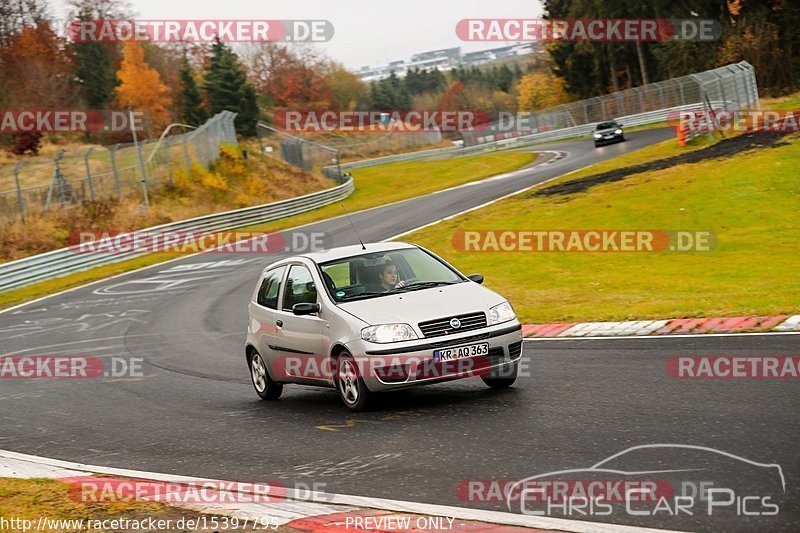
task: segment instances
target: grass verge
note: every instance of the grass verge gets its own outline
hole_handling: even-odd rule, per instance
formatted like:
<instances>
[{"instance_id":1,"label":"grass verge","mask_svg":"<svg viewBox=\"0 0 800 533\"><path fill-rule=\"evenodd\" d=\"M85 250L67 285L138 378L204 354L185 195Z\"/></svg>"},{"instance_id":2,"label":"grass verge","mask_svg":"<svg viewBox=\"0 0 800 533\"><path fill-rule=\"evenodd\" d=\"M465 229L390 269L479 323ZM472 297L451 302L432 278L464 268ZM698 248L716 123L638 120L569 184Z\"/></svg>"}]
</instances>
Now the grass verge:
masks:
<instances>
[{"instance_id":1,"label":"grass verge","mask_svg":"<svg viewBox=\"0 0 800 533\"><path fill-rule=\"evenodd\" d=\"M785 136L778 146L631 175L619 181L597 184L582 192L546 196L524 193L409 235L404 239L429 247L466 272L481 272L487 276L486 285L509 298L524 323L649 319L654 318L784 314L798 312L800 297L797 245L800 234L796 219L800 208L800 185L795 177L800 158L800 135ZM640 229L653 230L706 230L716 233L717 245L715 251L688 253L467 252L456 250L450 239L456 231L481 229L518 230ZM668 141L561 178L560 183L673 155L682 150L675 141Z\"/></svg>"},{"instance_id":2,"label":"grass verge","mask_svg":"<svg viewBox=\"0 0 800 533\"><path fill-rule=\"evenodd\" d=\"M82 502L80 488L52 479L28 479L0 478L0 529L0 533L18 533L22 531L47 531L69 533L81 531L134 531L128 527L109 529L114 526L108 521L125 518L129 527L135 520L145 525L135 531L151 531L147 521L151 519L161 533L174 533L192 531L215 531L212 525L227 525L226 531L253 531L252 521L247 528L241 523L234 524L231 520L211 514L207 515L158 503L130 500L110 502ZM282 527L268 529L280 533L295 531L291 528Z\"/></svg>"},{"instance_id":3,"label":"grass verge","mask_svg":"<svg viewBox=\"0 0 800 533\"><path fill-rule=\"evenodd\" d=\"M405 199L481 179L520 168L534 162L537 154L504 152L463 158L436 161L397 163L353 171L356 190L345 202L351 212ZM158 253L100 267L63 277L46 281L0 293L0 309L15 305L57 292L178 257L177 254ZM246 229L258 231L274 232L340 215L343 211L337 203L313 211Z\"/></svg>"}]
</instances>

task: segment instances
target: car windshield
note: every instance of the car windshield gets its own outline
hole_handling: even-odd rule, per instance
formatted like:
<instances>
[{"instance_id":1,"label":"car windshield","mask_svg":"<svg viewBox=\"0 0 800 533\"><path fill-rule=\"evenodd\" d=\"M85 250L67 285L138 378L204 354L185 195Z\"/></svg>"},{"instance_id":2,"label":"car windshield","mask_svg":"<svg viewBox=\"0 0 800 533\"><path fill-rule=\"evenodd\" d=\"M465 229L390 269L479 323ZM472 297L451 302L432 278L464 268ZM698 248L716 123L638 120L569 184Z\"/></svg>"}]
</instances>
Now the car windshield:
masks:
<instances>
[{"instance_id":1,"label":"car windshield","mask_svg":"<svg viewBox=\"0 0 800 533\"><path fill-rule=\"evenodd\" d=\"M596 128L597 131L602 130L615 128L617 127L617 123L612 121L610 122L603 122L598 124Z\"/></svg>"},{"instance_id":2,"label":"car windshield","mask_svg":"<svg viewBox=\"0 0 800 533\"><path fill-rule=\"evenodd\" d=\"M319 264L329 295L337 302L343 302L377 297L463 282L467 279L438 259L420 248L407 248L376 253L368 253Z\"/></svg>"}]
</instances>

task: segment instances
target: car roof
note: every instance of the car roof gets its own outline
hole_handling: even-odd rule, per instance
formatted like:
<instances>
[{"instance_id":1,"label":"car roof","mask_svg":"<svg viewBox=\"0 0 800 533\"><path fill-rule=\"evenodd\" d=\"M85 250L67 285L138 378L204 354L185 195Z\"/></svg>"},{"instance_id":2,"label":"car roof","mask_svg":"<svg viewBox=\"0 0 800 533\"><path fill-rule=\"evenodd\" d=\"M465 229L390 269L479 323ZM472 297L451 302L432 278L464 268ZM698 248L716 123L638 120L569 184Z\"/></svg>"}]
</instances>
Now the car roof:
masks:
<instances>
[{"instance_id":1,"label":"car roof","mask_svg":"<svg viewBox=\"0 0 800 533\"><path fill-rule=\"evenodd\" d=\"M393 250L416 248L415 245L403 242L382 242L378 243L365 243L365 251L360 244L348 246L333 248L323 251L315 252L311 252L297 256L309 259L317 263L323 263L352 256L356 256L374 252L383 252Z\"/></svg>"}]
</instances>

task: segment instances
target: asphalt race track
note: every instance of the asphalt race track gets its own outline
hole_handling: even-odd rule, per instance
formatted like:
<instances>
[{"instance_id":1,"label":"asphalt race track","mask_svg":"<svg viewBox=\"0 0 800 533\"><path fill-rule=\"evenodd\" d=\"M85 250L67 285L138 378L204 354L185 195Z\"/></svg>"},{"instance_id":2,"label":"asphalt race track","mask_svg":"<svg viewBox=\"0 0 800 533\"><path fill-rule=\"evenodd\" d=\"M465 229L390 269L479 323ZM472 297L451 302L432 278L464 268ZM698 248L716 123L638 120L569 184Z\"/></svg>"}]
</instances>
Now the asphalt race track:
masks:
<instances>
[{"instance_id":1,"label":"asphalt race track","mask_svg":"<svg viewBox=\"0 0 800 533\"><path fill-rule=\"evenodd\" d=\"M526 341L523 354L528 370L511 390L493 391L474 379L384 395L375 411L361 414L348 413L333 390L288 386L279 402L260 402L250 383L243 352L248 300L260 271L273 256L203 254L134 272L0 314L1 355L87 355L143 358L143 378L4 380L0 384L0 449L98 465L234 480L322 483L328 492L508 511L504 501L468 502L457 489L469 480L516 480L548 472L589 467L632 446L665 443L714 448L754 462L781 465L786 489L771 493L780 505L778 515L744 517L731 506L713 514L634 516L626 513L589 517L554 513L550 515L681 530L720 531L800 531L800 428L798 380L677 380L664 371L668 358L677 355L800 355L800 336L778 335L550 341ZM590 139L557 143L536 149L566 151L567 157L505 178L487 181L353 214L352 219L366 242L382 240L578 168L669 138L672 129L632 131L627 142L595 150ZM324 232L335 247L357 242L346 218L340 217L302 228L308 232ZM764 470L734 459L723 467L747 488L763 486ZM685 469L686 454L678 448L665 448L646 466L652 470ZM714 480L711 456L699 460Z\"/></svg>"}]
</instances>

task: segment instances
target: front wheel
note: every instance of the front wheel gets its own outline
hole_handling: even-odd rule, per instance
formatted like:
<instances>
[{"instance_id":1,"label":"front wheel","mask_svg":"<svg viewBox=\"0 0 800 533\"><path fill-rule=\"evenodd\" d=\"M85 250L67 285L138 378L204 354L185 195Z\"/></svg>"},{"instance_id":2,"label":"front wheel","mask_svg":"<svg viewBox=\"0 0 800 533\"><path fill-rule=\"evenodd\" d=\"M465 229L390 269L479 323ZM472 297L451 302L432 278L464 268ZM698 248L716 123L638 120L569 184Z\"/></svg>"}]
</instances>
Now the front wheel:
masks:
<instances>
[{"instance_id":1,"label":"front wheel","mask_svg":"<svg viewBox=\"0 0 800 533\"><path fill-rule=\"evenodd\" d=\"M503 389L512 386L517 378L518 368L516 364L514 364L512 369L507 368L495 369L488 374L480 376L481 378L486 385L493 389Z\"/></svg>"},{"instance_id":2,"label":"front wheel","mask_svg":"<svg viewBox=\"0 0 800 533\"><path fill-rule=\"evenodd\" d=\"M250 359L250 372L252 381L257 394L264 400L273 400L277 399L281 396L283 389L283 385L272 380L267 370L263 360L258 352L254 352Z\"/></svg>"},{"instance_id":3,"label":"front wheel","mask_svg":"<svg viewBox=\"0 0 800 533\"><path fill-rule=\"evenodd\" d=\"M366 386L358 370L358 366L351 355L344 353L337 359L337 370L336 381L337 389L344 404L352 411L364 411L368 409L371 403L372 397L372 393Z\"/></svg>"}]
</instances>

